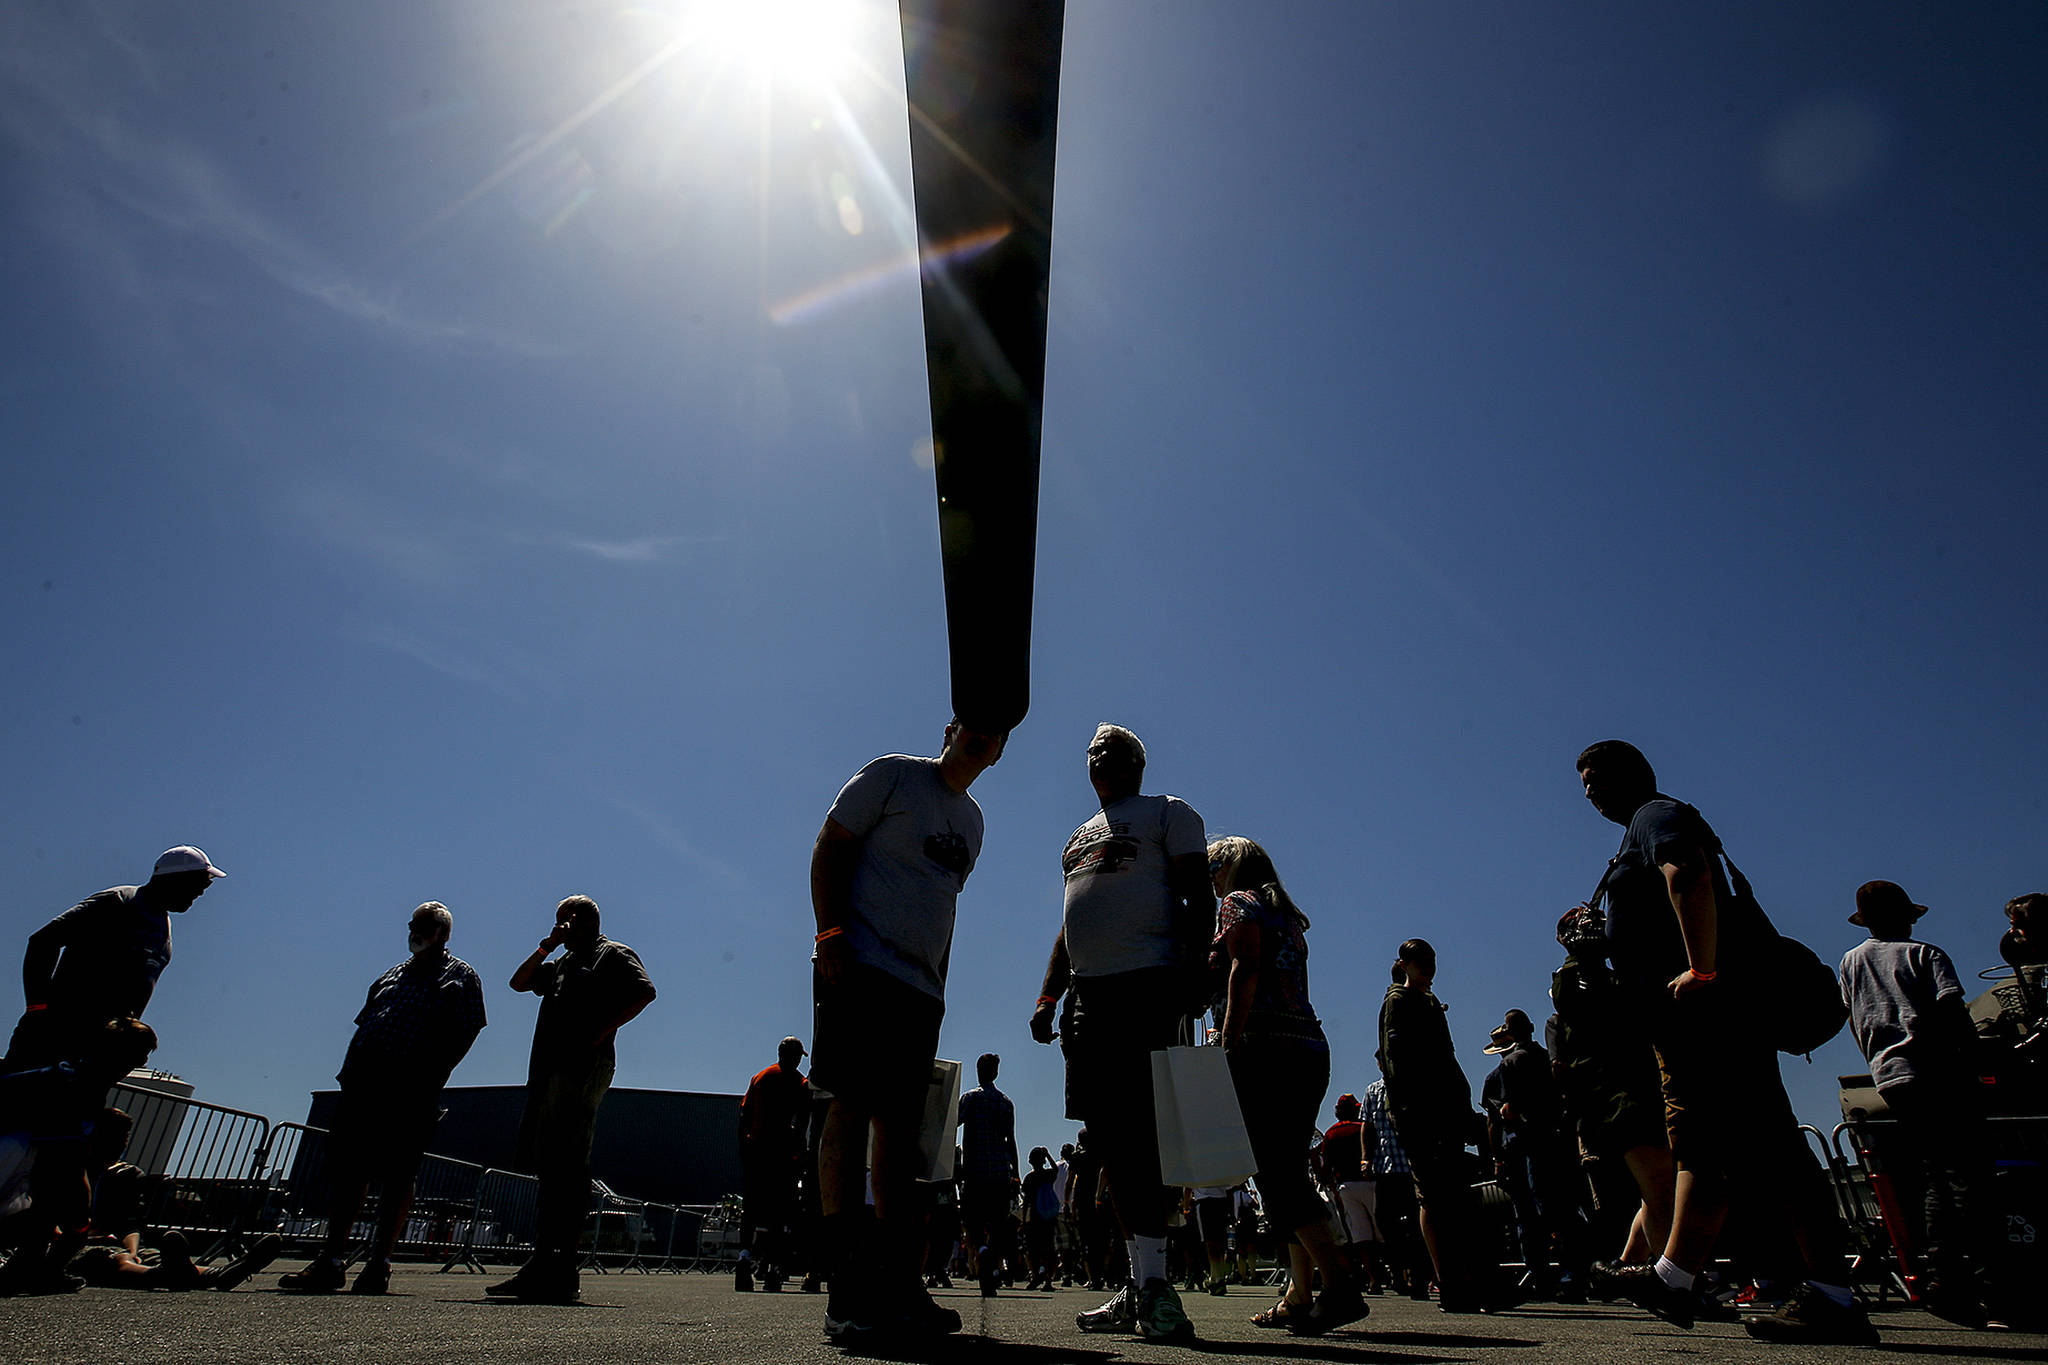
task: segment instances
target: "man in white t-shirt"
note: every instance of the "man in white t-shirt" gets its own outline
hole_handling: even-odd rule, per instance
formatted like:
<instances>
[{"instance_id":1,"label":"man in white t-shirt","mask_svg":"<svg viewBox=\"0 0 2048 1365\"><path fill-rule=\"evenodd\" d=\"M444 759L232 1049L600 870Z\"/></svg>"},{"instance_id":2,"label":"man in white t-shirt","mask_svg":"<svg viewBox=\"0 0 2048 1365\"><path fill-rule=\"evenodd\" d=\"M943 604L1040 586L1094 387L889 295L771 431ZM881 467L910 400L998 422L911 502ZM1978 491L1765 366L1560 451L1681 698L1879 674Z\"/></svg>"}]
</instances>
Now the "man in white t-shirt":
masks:
<instances>
[{"instance_id":1,"label":"man in white t-shirt","mask_svg":"<svg viewBox=\"0 0 2048 1365\"><path fill-rule=\"evenodd\" d=\"M1071 835L1062 856L1065 891L1062 929L1057 936L1030 1027L1037 1041L1050 1043L1061 996L1068 996L1067 1016L1060 1021L1066 1065L1066 1116L1086 1124L1101 1155L1132 1266L1133 1282L1107 1304L1076 1319L1083 1331L1133 1331L1152 1340L1187 1340L1193 1333L1166 1273L1164 1240L1173 1197L1161 1184L1152 1097L1150 1053L1177 1043L1182 1020L1200 1010L1201 983L1189 981L1214 929L1215 904L1206 863L1206 832L1200 814L1175 796L1140 794L1146 758L1143 743L1127 728L1099 725L1087 750L1088 775L1102 808Z\"/></svg>"},{"instance_id":2,"label":"man in white t-shirt","mask_svg":"<svg viewBox=\"0 0 2048 1365\"><path fill-rule=\"evenodd\" d=\"M830 1288L825 1331L832 1340L847 1345L885 1330L915 1335L959 1331L960 1317L932 1301L919 1276L924 1237L916 1191L918 1134L944 1010L944 991L958 896L981 850L984 820L967 788L1000 757L1007 734L976 729L956 719L948 725L938 759L889 754L866 765L840 791L815 842L810 873L816 925L811 1093L828 1101L819 1157L822 1228ZM869 1138L875 1155L873 1228L865 1227Z\"/></svg>"},{"instance_id":3,"label":"man in white t-shirt","mask_svg":"<svg viewBox=\"0 0 2048 1365\"><path fill-rule=\"evenodd\" d=\"M1917 1171L1923 1196L1922 1224L1915 1229L1927 1269L1917 1293L1925 1305L1938 1316L1980 1327L1984 1320L1981 1256L1989 1239L1975 1188L1988 1167L1982 1137L1983 1102L1974 1059L1976 1040L1963 987L1946 952L1913 936L1913 925L1927 911L1894 882L1876 880L1859 887L1851 923L1865 928L1870 936L1846 952L1838 968L1850 1026L1895 1124L1885 1131L1887 1165Z\"/></svg>"}]
</instances>

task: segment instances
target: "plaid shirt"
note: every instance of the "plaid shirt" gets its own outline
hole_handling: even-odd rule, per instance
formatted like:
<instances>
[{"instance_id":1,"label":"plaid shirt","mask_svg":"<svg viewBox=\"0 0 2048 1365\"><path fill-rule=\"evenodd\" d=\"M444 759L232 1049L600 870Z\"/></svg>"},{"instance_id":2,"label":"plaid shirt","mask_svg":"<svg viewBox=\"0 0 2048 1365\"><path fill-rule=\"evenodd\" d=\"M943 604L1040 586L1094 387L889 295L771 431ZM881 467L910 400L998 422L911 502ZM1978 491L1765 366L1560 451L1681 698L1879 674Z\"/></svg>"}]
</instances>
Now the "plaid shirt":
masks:
<instances>
[{"instance_id":1,"label":"plaid shirt","mask_svg":"<svg viewBox=\"0 0 2048 1365\"><path fill-rule=\"evenodd\" d=\"M992 1085L983 1085L962 1095L959 1102L958 1115L963 1131L961 1174L967 1180L1007 1180L1017 1176L1017 1153L1014 1135L1014 1104Z\"/></svg>"},{"instance_id":2,"label":"plaid shirt","mask_svg":"<svg viewBox=\"0 0 2048 1365\"><path fill-rule=\"evenodd\" d=\"M1364 1091L1361 1103L1363 1120L1371 1124L1378 1140L1373 1157L1373 1167L1376 1174L1409 1174L1411 1169L1397 1135L1391 1113L1386 1100L1384 1079L1376 1079Z\"/></svg>"},{"instance_id":3,"label":"plaid shirt","mask_svg":"<svg viewBox=\"0 0 2048 1365\"><path fill-rule=\"evenodd\" d=\"M355 1020L356 1029L340 1079L384 1080L411 1077L434 1081L437 1089L469 1049L486 1022L482 985L477 974L467 963L442 950L417 954L390 968L371 985L364 1005Z\"/></svg>"}]
</instances>

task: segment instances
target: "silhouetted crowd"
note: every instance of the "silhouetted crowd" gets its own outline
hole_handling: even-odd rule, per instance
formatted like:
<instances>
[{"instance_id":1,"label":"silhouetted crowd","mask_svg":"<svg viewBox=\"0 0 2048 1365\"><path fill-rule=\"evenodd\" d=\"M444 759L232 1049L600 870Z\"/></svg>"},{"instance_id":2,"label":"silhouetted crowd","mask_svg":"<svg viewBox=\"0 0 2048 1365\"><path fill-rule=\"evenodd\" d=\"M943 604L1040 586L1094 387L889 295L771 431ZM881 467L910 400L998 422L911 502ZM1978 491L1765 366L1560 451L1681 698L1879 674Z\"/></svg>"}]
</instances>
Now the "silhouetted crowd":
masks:
<instances>
[{"instance_id":1,"label":"silhouetted crowd","mask_svg":"<svg viewBox=\"0 0 2048 1365\"><path fill-rule=\"evenodd\" d=\"M931 1293L964 1275L986 1295L1077 1286L1109 1293L1076 1327L1172 1344L1194 1339L1180 1288L1224 1295L1274 1261L1281 1292L1252 1322L1315 1337L1367 1318L1373 1295L1403 1293L1457 1315L1529 1303L1624 1299L1677 1326L1739 1321L1754 1338L1790 1344L1870 1344L1878 1337L1856 1292L1840 1192L1791 1110L1777 1056L1809 1053L1847 1027L1870 1064L1870 1092L1849 1115L1913 1299L1941 1317L1976 1327L2019 1306L2032 1270L2012 1265L1991 1200L2000 1116L2044 1112L2048 895L2014 898L1999 947L2011 978L1973 1005L1949 956L1913 933L1926 908L1889 880L1861 885L1849 920L1868 934L1833 966L1777 929L1702 813L1662 792L1646 756L1618 739L1586 748L1575 767L1593 810L1625 831L1590 897L1559 917L1547 1019L1511 1007L1490 1032L1476 1105L1426 938L1399 943L1378 1017L1377 1080L1325 1107L1333 1059L1308 987L1308 920L1259 842L1211 835L1188 802L1144 792L1145 746L1128 728L1100 725L1085 751L1096 806L1063 846L1064 906L1027 1028L1035 1042L1061 1046L1072 1141L1019 1153L1017 1114L989 1052L966 1092L937 1053L957 900L980 854L984 823L969 788L1002 754L1008 735L953 721L937 758L887 754L859 770L836 796L811 852L814 1014L809 1048L793 1035L750 1081L738 1113L745 1216L735 1288L825 1292L825 1335L845 1347L950 1334L962 1321ZM0 1073L0 1293L67 1292L86 1282L138 1288L234 1287L278 1253L274 1236L228 1266L199 1268L173 1234L142 1245L123 1116L104 1097L156 1044L141 1016L171 955L170 922L223 874L195 847L166 851L147 883L92 895L32 935L24 961L26 1005ZM382 1293L444 1085L487 1021L478 974L449 952L453 913L428 901L408 918L408 956L371 984L338 1076L326 1242L309 1264L277 1281L285 1291ZM601 933L596 903L571 895L509 985L540 997L518 1151L540 1183L534 1256L490 1294L547 1302L575 1301L595 1123L614 1070L613 1036L656 997L637 954ZM1153 1058L1192 1043L1219 1048L1251 1179L1202 1186L1165 1156ZM372 1238L350 1284L351 1236L371 1185L383 1188Z\"/></svg>"}]
</instances>

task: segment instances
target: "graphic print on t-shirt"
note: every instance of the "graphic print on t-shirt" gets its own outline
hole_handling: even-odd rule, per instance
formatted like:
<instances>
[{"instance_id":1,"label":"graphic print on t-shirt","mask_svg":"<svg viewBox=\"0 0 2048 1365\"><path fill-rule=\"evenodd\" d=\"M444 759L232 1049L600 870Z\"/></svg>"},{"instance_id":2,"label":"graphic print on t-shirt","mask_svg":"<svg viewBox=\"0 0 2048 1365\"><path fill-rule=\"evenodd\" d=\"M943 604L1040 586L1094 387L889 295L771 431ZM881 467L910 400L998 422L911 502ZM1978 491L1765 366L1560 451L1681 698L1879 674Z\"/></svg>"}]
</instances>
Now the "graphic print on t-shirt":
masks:
<instances>
[{"instance_id":1,"label":"graphic print on t-shirt","mask_svg":"<svg viewBox=\"0 0 2048 1365\"><path fill-rule=\"evenodd\" d=\"M929 835L924 844L924 854L931 861L964 881L971 861L971 852L965 839L949 828L945 833Z\"/></svg>"},{"instance_id":2,"label":"graphic print on t-shirt","mask_svg":"<svg viewBox=\"0 0 2048 1365\"><path fill-rule=\"evenodd\" d=\"M1140 854L1138 841L1132 836L1127 822L1107 822L1100 826L1083 826L1070 841L1063 855L1063 869L1066 877L1112 874L1120 871Z\"/></svg>"}]
</instances>

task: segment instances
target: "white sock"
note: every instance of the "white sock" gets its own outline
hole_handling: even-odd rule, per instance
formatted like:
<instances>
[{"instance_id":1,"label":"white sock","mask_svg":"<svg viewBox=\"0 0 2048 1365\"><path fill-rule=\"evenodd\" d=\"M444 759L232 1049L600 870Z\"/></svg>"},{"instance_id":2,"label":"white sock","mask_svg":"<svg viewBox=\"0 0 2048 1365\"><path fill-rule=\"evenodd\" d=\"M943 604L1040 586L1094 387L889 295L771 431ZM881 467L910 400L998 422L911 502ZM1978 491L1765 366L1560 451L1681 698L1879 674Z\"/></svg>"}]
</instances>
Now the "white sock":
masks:
<instances>
[{"instance_id":1,"label":"white sock","mask_svg":"<svg viewBox=\"0 0 2048 1365\"><path fill-rule=\"evenodd\" d=\"M1134 1280L1141 1288L1152 1280L1164 1280L1167 1274L1166 1261L1166 1237L1138 1237L1131 1238L1131 1254Z\"/></svg>"},{"instance_id":2,"label":"white sock","mask_svg":"<svg viewBox=\"0 0 2048 1365\"><path fill-rule=\"evenodd\" d=\"M1850 1288L1823 1283L1817 1280L1808 1280L1809 1285L1832 1300L1839 1307L1848 1308L1853 1306L1853 1296Z\"/></svg>"},{"instance_id":3,"label":"white sock","mask_svg":"<svg viewBox=\"0 0 2048 1365\"><path fill-rule=\"evenodd\" d=\"M1666 1257L1660 1256L1654 1268L1661 1281L1671 1289L1683 1291L1692 1288L1695 1280L1694 1274L1684 1271Z\"/></svg>"},{"instance_id":4,"label":"white sock","mask_svg":"<svg viewBox=\"0 0 2048 1365\"><path fill-rule=\"evenodd\" d=\"M1129 1268L1134 1286L1141 1285L1142 1281L1137 1276L1139 1257L1136 1240L1127 1236L1125 1246L1127 1254L1127 1264Z\"/></svg>"}]
</instances>

